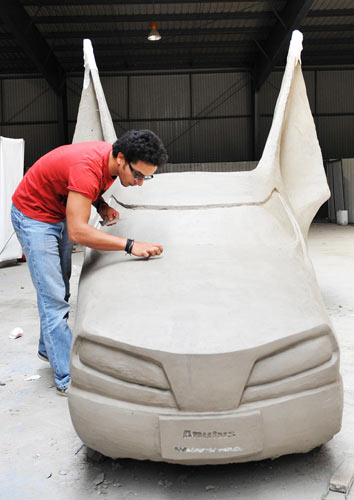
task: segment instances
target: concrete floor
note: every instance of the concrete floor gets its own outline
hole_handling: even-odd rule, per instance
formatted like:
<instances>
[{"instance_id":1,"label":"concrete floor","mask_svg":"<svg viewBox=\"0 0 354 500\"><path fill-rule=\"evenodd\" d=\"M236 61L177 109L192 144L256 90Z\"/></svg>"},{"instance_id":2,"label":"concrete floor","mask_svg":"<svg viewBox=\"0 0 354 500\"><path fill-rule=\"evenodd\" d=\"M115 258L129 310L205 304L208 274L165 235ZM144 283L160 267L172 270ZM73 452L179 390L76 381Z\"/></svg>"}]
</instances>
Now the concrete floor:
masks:
<instances>
[{"instance_id":1,"label":"concrete floor","mask_svg":"<svg viewBox=\"0 0 354 500\"><path fill-rule=\"evenodd\" d=\"M344 459L354 459L354 226L343 227L330 224L317 223L312 226L308 243L324 300L337 333L341 349L341 371L344 379L345 397L343 424L341 432L327 444L305 455L288 456L273 460L237 465L189 467L160 463L105 459L99 463L89 458L72 426L65 398L56 395L50 367L36 357L39 327L34 290L31 283L26 263L3 266L0 270L0 302L1 336L4 343L0 353L0 418L1 426L0 455L0 500L37 500L41 498L73 500L91 499L104 494L106 499L183 500L195 499L306 500L320 500L327 487L331 475ZM72 321L74 316L78 280L84 253L75 253L72 282ZM17 325L25 331L22 338L9 340L9 333ZM27 381L23 379L36 374L41 376L39 380ZM344 495L337 493L338 500L344 500ZM353 491L349 498L354 498Z\"/></svg>"}]
</instances>

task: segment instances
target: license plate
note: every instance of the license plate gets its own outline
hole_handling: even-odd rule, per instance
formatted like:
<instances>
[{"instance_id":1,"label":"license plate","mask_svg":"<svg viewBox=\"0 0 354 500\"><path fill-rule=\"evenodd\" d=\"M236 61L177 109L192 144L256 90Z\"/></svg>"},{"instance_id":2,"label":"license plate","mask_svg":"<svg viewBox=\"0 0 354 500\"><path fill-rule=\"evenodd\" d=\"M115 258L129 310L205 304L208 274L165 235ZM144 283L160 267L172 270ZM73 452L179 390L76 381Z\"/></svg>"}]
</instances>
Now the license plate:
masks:
<instances>
[{"instance_id":1,"label":"license plate","mask_svg":"<svg viewBox=\"0 0 354 500\"><path fill-rule=\"evenodd\" d=\"M163 416L159 417L160 429L161 459L182 460L210 458L221 458L247 456L260 452L263 448L263 438L262 419L260 411L235 416L181 417Z\"/></svg>"}]
</instances>

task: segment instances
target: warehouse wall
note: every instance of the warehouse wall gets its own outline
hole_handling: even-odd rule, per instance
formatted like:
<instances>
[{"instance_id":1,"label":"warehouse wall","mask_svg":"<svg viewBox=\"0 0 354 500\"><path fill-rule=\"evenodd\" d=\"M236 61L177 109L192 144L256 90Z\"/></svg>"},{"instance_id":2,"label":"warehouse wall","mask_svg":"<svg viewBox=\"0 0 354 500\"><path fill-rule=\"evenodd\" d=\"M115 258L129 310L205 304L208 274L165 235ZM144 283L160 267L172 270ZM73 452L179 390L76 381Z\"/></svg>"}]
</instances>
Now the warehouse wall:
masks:
<instances>
[{"instance_id":1,"label":"warehouse wall","mask_svg":"<svg viewBox=\"0 0 354 500\"><path fill-rule=\"evenodd\" d=\"M184 163L245 161L253 159L253 130L251 80L249 73L228 71L218 72L187 72L157 74L106 75L101 78L118 136L130 128L150 128L161 136L168 150L171 163ZM25 163L28 167L40 156L61 143L56 97L43 78L9 78L1 77L0 82L0 134L9 137L24 137L26 141ZM314 115L324 158L354 157L354 92L354 69L332 71L322 70L304 72L311 107ZM260 91L259 99L260 121L260 151L262 150L269 130L282 76L281 70L272 73ZM68 122L69 142L72 138L82 87L82 76L67 78L68 106Z\"/></svg>"},{"instance_id":2,"label":"warehouse wall","mask_svg":"<svg viewBox=\"0 0 354 500\"><path fill-rule=\"evenodd\" d=\"M174 163L195 162L249 160L252 155L251 79L248 73L225 72L193 74L191 73L154 75L148 74L118 77L114 76L101 77L107 100L118 135L131 128L148 128L157 133L163 140L169 152L170 161ZM82 78L68 78L68 97L70 134L72 138L75 119L75 111L78 106L82 83Z\"/></svg>"},{"instance_id":3,"label":"warehouse wall","mask_svg":"<svg viewBox=\"0 0 354 500\"><path fill-rule=\"evenodd\" d=\"M304 76L311 109L314 116L319 140L324 158L354 157L354 143L353 139L354 129L354 70L344 70L328 70L304 71ZM260 121L261 149L263 148L271 123L274 107L281 83L282 71L272 72L260 92Z\"/></svg>"},{"instance_id":4,"label":"warehouse wall","mask_svg":"<svg viewBox=\"0 0 354 500\"><path fill-rule=\"evenodd\" d=\"M24 79L16 78L5 78L0 80L0 135L12 138L25 138L25 166L29 166L39 157L58 145L59 145L59 131L57 113L57 98L44 79L40 78L28 78Z\"/></svg>"}]
</instances>

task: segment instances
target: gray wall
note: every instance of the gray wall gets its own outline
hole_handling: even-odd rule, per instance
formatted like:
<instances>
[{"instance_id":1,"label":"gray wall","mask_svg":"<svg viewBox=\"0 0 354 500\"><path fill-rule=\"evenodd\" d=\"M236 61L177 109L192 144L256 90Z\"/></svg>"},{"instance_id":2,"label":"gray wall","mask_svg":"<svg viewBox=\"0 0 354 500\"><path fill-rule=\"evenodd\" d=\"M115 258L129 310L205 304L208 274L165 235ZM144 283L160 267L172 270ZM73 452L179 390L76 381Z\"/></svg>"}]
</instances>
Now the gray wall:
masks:
<instances>
[{"instance_id":1,"label":"gray wall","mask_svg":"<svg viewBox=\"0 0 354 500\"><path fill-rule=\"evenodd\" d=\"M181 72L165 74L101 75L103 86L118 136L130 128L150 128L160 135L167 147L171 163L180 163L247 161L253 159L253 129L251 79L249 73L235 72ZM43 79L37 78L1 77L0 82L0 135L11 137L22 137L26 140L25 157L26 166L30 166L38 157L60 144L60 128L58 122L56 97ZM354 70L304 71L310 103L314 115L324 158L354 157ZM260 117L260 150L262 150L270 127L276 99L280 88L282 71L272 73L260 91L259 101ZM68 135L71 142L82 85L82 76L67 78L68 106Z\"/></svg>"},{"instance_id":2,"label":"gray wall","mask_svg":"<svg viewBox=\"0 0 354 500\"><path fill-rule=\"evenodd\" d=\"M354 70L328 70L304 71L304 75L310 104L314 117L320 144L322 149L323 157L327 159L334 158L353 157L354 153ZM270 126L277 95L281 85L282 72L278 71L271 74L260 93L260 124L261 148L263 148Z\"/></svg>"},{"instance_id":3,"label":"gray wall","mask_svg":"<svg viewBox=\"0 0 354 500\"><path fill-rule=\"evenodd\" d=\"M114 77L101 77L107 100L118 135L131 128L149 128L160 136L168 150L170 161L174 163L225 161L250 159L252 155L251 81L248 73L223 73L194 74L190 73L153 75L149 74ZM82 78L69 78L67 83L70 129L70 136L72 136L81 90Z\"/></svg>"},{"instance_id":4,"label":"gray wall","mask_svg":"<svg viewBox=\"0 0 354 500\"><path fill-rule=\"evenodd\" d=\"M16 78L5 78L0 80L0 135L12 138L25 138L25 165L29 166L40 156L59 145L60 139L57 112L57 98L44 79L38 78L28 78L24 79Z\"/></svg>"}]
</instances>

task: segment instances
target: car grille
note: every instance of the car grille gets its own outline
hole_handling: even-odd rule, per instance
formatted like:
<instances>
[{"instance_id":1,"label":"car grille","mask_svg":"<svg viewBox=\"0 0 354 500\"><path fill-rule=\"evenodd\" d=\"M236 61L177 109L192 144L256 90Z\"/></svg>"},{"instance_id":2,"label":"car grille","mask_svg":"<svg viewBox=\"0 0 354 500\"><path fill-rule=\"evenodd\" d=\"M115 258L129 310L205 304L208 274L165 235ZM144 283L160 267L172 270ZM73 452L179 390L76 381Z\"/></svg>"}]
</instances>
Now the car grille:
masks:
<instances>
[{"instance_id":1,"label":"car grille","mask_svg":"<svg viewBox=\"0 0 354 500\"><path fill-rule=\"evenodd\" d=\"M125 351L113 345L107 345L79 336L76 340L73 349L71 365L72 385L85 390L122 401L143 405L177 409L181 405L177 402L161 363L138 354ZM269 354L271 346L267 345L268 355L256 360L251 370L241 398L240 404L235 406L235 409L244 405L286 396L326 386L339 380L339 356L337 344L328 326L315 329L314 336L301 341L294 339L293 344ZM203 411L209 411L207 402L205 402ZM225 372L226 377L231 375Z\"/></svg>"}]
</instances>

